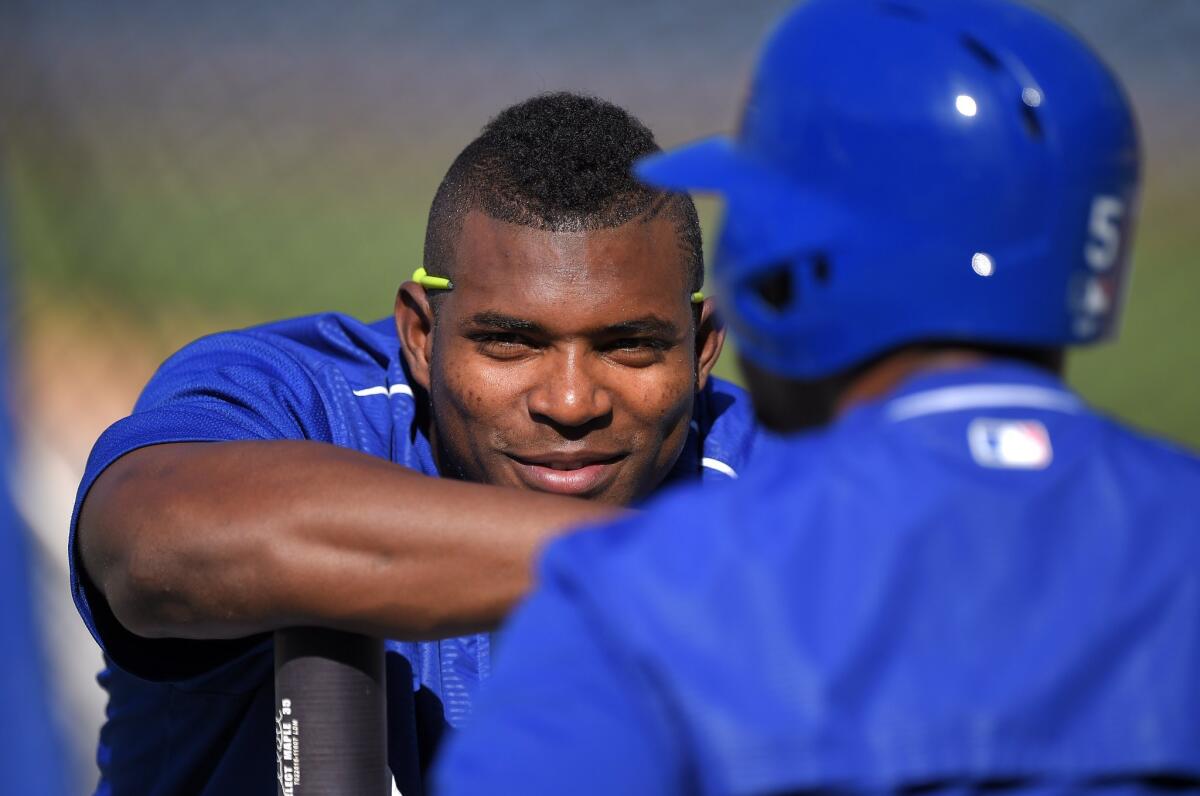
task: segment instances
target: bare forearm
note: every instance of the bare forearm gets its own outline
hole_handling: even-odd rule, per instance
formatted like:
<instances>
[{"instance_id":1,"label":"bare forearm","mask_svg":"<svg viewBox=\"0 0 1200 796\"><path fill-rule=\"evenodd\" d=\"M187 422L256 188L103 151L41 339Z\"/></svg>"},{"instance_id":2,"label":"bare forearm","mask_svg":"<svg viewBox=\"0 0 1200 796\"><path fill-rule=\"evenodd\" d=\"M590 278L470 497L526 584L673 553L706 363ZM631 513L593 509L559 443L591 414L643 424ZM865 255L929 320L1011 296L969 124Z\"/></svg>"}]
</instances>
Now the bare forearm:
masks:
<instances>
[{"instance_id":1,"label":"bare forearm","mask_svg":"<svg viewBox=\"0 0 1200 796\"><path fill-rule=\"evenodd\" d=\"M396 638L428 638L493 627L529 586L532 558L545 539L575 524L608 516L613 510L574 499L429 478L373 457L316 442L281 442L169 444L142 449L123 457L98 480L84 504L79 531L83 564L124 625L140 635L225 639L287 626L312 624Z\"/></svg>"}]
</instances>

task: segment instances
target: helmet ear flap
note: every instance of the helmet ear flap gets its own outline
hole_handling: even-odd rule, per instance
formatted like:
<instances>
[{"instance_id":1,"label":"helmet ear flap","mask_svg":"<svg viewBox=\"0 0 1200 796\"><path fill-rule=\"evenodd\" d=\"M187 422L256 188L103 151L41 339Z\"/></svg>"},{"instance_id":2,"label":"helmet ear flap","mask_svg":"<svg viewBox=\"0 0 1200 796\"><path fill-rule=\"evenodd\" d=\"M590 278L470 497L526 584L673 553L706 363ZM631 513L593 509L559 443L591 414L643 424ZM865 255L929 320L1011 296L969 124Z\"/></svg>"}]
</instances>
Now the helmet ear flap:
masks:
<instances>
[{"instance_id":1,"label":"helmet ear flap","mask_svg":"<svg viewBox=\"0 0 1200 796\"><path fill-rule=\"evenodd\" d=\"M761 268L749 286L768 313L775 315L784 314L795 304L802 300L803 294L807 289L818 289L827 284L832 276L828 253L819 251L808 254L787 258Z\"/></svg>"},{"instance_id":2,"label":"helmet ear flap","mask_svg":"<svg viewBox=\"0 0 1200 796\"><path fill-rule=\"evenodd\" d=\"M749 286L768 313L777 315L786 312L796 298L796 287L793 275L793 264L791 260L783 260L763 269Z\"/></svg>"},{"instance_id":3,"label":"helmet ear flap","mask_svg":"<svg viewBox=\"0 0 1200 796\"><path fill-rule=\"evenodd\" d=\"M745 267L732 266L733 281L722 281L723 310L731 328L738 337L745 353L760 364L766 365L781 358L809 356L798 349L795 340L798 328L808 323L808 317L822 312L821 306L831 298L823 294L830 288L833 279L830 255L825 250L812 250Z\"/></svg>"}]
</instances>

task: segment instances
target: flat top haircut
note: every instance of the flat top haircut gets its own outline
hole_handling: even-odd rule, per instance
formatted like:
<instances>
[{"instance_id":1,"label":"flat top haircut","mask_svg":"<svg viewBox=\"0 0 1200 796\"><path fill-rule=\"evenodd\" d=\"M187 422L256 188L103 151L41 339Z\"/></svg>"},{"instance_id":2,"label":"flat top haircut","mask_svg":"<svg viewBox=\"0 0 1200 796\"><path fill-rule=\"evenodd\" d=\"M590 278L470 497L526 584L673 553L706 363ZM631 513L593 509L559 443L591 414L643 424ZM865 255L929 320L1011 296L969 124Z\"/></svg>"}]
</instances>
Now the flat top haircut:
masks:
<instances>
[{"instance_id":1,"label":"flat top haircut","mask_svg":"<svg viewBox=\"0 0 1200 796\"><path fill-rule=\"evenodd\" d=\"M467 212L477 209L495 220L557 232L578 232L618 227L642 216L646 221L665 213L676 222L680 247L686 260L688 291L699 291L703 282L703 258L700 226L694 203L687 194L668 193L643 185L632 176L631 168L636 159L661 150L649 129L621 107L594 97L562 92L539 95L504 110L456 158L438 188L428 216L423 264L430 274L455 278L454 245Z\"/></svg>"}]
</instances>

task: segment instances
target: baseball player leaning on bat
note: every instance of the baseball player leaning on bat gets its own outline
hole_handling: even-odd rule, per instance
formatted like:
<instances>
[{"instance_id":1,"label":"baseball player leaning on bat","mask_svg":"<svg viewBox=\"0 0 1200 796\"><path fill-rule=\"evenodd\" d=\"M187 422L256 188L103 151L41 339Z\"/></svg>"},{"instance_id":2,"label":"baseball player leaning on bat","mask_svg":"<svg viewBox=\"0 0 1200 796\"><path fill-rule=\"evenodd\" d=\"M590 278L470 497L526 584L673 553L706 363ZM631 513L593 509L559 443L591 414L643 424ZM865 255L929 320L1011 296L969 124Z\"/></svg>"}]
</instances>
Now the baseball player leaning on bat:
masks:
<instances>
[{"instance_id":1,"label":"baseball player leaning on bat","mask_svg":"<svg viewBox=\"0 0 1200 796\"><path fill-rule=\"evenodd\" d=\"M204 337L170 358L148 384L132 414L108 429L95 446L79 493L71 533L72 586L79 610L107 658L100 681L109 693L108 720L100 736L101 790L106 793L270 793L274 787L271 630L303 624L387 637L389 764L403 793L421 793L423 773L445 728L467 718L474 688L490 669L488 632L530 585L530 558L543 541L572 525L609 516L670 482L733 478L753 445L754 426L743 392L708 376L724 341L709 300L701 298L701 238L695 209L688 196L645 188L629 175L634 159L658 150L650 132L621 109L596 99L556 93L503 110L454 161L431 204L423 267L399 287L393 316L370 324L333 312Z\"/></svg>"}]
</instances>

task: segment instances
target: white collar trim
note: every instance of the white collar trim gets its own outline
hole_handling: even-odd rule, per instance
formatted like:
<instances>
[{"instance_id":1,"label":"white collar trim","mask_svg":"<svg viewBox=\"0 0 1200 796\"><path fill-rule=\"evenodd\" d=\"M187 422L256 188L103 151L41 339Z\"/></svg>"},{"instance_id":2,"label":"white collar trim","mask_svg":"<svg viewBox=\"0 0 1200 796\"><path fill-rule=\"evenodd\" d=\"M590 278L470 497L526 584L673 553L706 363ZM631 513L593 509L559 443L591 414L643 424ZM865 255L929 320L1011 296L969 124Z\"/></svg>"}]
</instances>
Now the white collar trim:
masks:
<instances>
[{"instance_id":1,"label":"white collar trim","mask_svg":"<svg viewBox=\"0 0 1200 796\"><path fill-rule=\"evenodd\" d=\"M1075 396L1062 390L1027 384L976 384L941 388L911 394L891 401L887 408L887 416L893 423L927 415L972 409L1013 407L1018 408L1031 408L1072 413L1082 411L1083 402Z\"/></svg>"}]
</instances>

